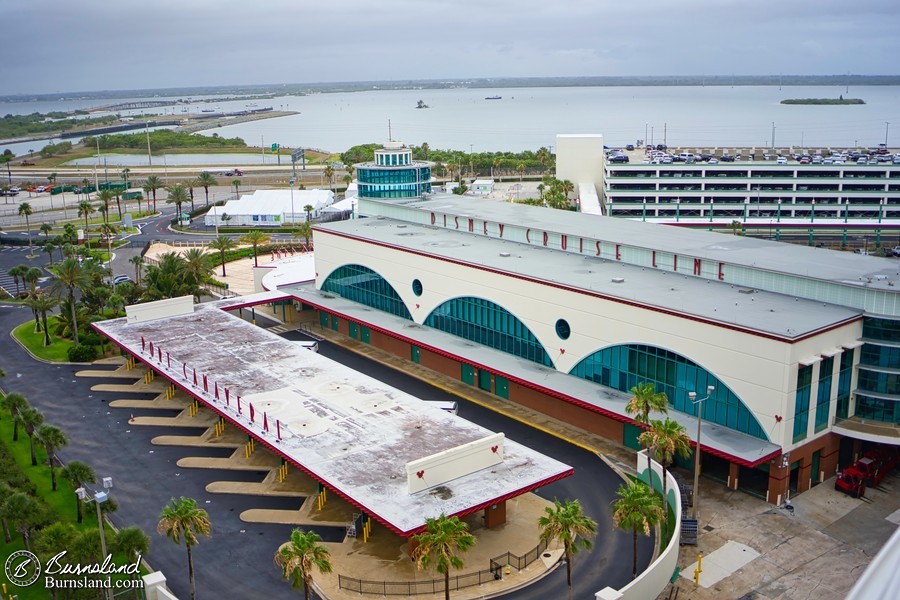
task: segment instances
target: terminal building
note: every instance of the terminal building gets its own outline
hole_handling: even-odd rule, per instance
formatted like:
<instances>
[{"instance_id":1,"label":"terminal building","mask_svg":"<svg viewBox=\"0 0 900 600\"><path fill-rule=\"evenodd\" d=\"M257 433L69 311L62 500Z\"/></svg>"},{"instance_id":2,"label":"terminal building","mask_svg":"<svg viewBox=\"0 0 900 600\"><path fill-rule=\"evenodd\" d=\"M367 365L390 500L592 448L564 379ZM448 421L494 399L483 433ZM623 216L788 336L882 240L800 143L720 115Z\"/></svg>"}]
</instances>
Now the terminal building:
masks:
<instances>
[{"instance_id":1,"label":"terminal building","mask_svg":"<svg viewBox=\"0 0 900 600\"><path fill-rule=\"evenodd\" d=\"M647 381L669 396L669 413L695 436L698 409L702 414L701 445L704 474L778 504L793 492L805 491L856 459L864 444L898 444L900 350L900 265L892 260L658 224L441 194L387 198L359 186L358 219L316 226L315 282L278 287L302 310L315 311L317 323L490 392L635 448L640 430L625 410L632 386Z\"/></svg>"}]
</instances>

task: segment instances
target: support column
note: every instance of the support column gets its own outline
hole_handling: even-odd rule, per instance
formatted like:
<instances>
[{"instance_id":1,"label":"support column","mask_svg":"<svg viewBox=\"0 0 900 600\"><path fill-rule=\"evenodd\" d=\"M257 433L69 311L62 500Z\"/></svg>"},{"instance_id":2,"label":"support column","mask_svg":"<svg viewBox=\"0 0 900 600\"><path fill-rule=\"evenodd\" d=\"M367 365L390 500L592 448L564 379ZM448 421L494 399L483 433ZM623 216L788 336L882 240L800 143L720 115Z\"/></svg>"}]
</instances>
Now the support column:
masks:
<instances>
[{"instance_id":1,"label":"support column","mask_svg":"<svg viewBox=\"0 0 900 600\"><path fill-rule=\"evenodd\" d=\"M486 528L491 529L498 527L506 522L506 501L501 501L484 509L484 520Z\"/></svg>"},{"instance_id":2,"label":"support column","mask_svg":"<svg viewBox=\"0 0 900 600\"><path fill-rule=\"evenodd\" d=\"M729 463L729 467L728 484L729 489L738 490L739 480L740 466L735 463Z\"/></svg>"},{"instance_id":3,"label":"support column","mask_svg":"<svg viewBox=\"0 0 900 600\"><path fill-rule=\"evenodd\" d=\"M781 467L781 457L776 457L770 464L769 479L766 499L768 503L777 505L782 504L785 500L785 496L788 488L790 472L789 467Z\"/></svg>"},{"instance_id":4,"label":"support column","mask_svg":"<svg viewBox=\"0 0 900 600\"><path fill-rule=\"evenodd\" d=\"M799 493L810 489L811 485L811 479L813 475L811 472L811 461L806 458L802 458L798 467L798 473L797 492Z\"/></svg>"}]
</instances>

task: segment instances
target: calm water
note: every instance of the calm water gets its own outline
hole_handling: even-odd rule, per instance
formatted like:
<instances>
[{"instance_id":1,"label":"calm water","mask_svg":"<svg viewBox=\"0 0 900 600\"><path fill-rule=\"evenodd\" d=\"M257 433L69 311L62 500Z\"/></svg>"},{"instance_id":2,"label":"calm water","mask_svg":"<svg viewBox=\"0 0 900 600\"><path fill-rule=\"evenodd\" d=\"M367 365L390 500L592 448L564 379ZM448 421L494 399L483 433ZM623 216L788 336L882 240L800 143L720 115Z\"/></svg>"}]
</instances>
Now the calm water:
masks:
<instances>
[{"instance_id":1,"label":"calm water","mask_svg":"<svg viewBox=\"0 0 900 600\"><path fill-rule=\"evenodd\" d=\"M187 154L153 154L152 159L154 165L181 166L206 165L215 166L238 165L275 165L279 163L276 154L257 152L253 153ZM126 166L131 167L148 165L148 155L144 154L102 154L100 160L102 165L104 161L109 166ZM90 157L67 162L66 165L84 165L93 166L97 164L97 157ZM283 152L281 158L281 164L290 165L290 152Z\"/></svg>"},{"instance_id":2,"label":"calm water","mask_svg":"<svg viewBox=\"0 0 900 600\"><path fill-rule=\"evenodd\" d=\"M554 145L557 133L604 133L607 145L620 146L640 139L672 145L697 146L770 146L774 121L776 146L871 146L885 141L886 121L894 124L888 134L890 146L900 146L900 86L844 87L709 87L602 87L377 91L282 97L266 100L219 102L191 107L195 113L201 106L240 111L248 103L301 112L297 115L218 128L213 131L224 137L242 137L250 145L304 146L340 152L356 144L386 141L391 121L391 138L411 144L428 143L431 147L481 151L514 151ZM866 100L866 106L792 106L779 104L784 98L835 97L841 95ZM68 101L59 103L0 104L0 114L69 109L87 101ZM420 98L432 108L418 110L414 107ZM491 95L502 95L502 100L484 100Z\"/></svg>"}]
</instances>

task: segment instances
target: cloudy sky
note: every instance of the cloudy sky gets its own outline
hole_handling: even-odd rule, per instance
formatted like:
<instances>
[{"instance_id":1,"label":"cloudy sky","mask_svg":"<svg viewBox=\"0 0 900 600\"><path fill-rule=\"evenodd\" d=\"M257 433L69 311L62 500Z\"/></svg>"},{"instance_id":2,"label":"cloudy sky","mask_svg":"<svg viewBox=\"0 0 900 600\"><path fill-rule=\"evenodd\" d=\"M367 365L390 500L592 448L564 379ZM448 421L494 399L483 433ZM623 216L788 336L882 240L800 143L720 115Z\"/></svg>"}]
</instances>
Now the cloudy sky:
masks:
<instances>
[{"instance_id":1,"label":"cloudy sky","mask_svg":"<svg viewBox=\"0 0 900 600\"><path fill-rule=\"evenodd\" d=\"M841 74L898 74L900 1L859 2L854 0L491 0L342 0L334 2L289 0L0 0L0 15L5 26L4 57L0 64L0 94L219 85L521 76Z\"/></svg>"}]
</instances>

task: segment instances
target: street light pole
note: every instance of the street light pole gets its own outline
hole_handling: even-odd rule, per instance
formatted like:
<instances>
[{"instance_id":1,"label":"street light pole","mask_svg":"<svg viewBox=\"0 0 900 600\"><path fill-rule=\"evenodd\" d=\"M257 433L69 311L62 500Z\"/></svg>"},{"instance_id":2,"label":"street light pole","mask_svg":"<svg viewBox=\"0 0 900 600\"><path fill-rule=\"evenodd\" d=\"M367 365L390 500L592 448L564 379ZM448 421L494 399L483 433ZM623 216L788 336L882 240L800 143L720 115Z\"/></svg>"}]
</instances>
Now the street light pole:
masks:
<instances>
[{"instance_id":1,"label":"street light pole","mask_svg":"<svg viewBox=\"0 0 900 600\"><path fill-rule=\"evenodd\" d=\"M295 179L291 178L289 181L291 198L291 223L294 224L294 202L293 187L295 183ZM292 237L293 239L293 234Z\"/></svg>"},{"instance_id":2,"label":"street light pole","mask_svg":"<svg viewBox=\"0 0 900 600\"><path fill-rule=\"evenodd\" d=\"M87 498L87 490L83 487L79 487L76 491L76 495L83 501L93 501L96 507L101 547L102 555L102 561L105 561L107 556L107 549L104 528L104 520L100 505L108 500L109 496L108 492L104 491L96 492L92 500ZM102 480L103 487L106 489L113 487L112 481L112 477L104 477ZM112 588L106 588L106 594L107 600L115 600Z\"/></svg>"},{"instance_id":3,"label":"street light pole","mask_svg":"<svg viewBox=\"0 0 900 600\"><path fill-rule=\"evenodd\" d=\"M890 122L885 121L886 128L885 131L885 148L887 148L888 144L888 135Z\"/></svg>"},{"instance_id":4,"label":"street light pole","mask_svg":"<svg viewBox=\"0 0 900 600\"><path fill-rule=\"evenodd\" d=\"M698 505L699 503L699 478L700 456L700 441L703 403L710 398L716 387L708 385L706 397L699 400L696 399L697 393L692 391L688 394L691 401L697 408L697 432L695 453L693 491L692 514L692 519L696 519Z\"/></svg>"}]
</instances>

